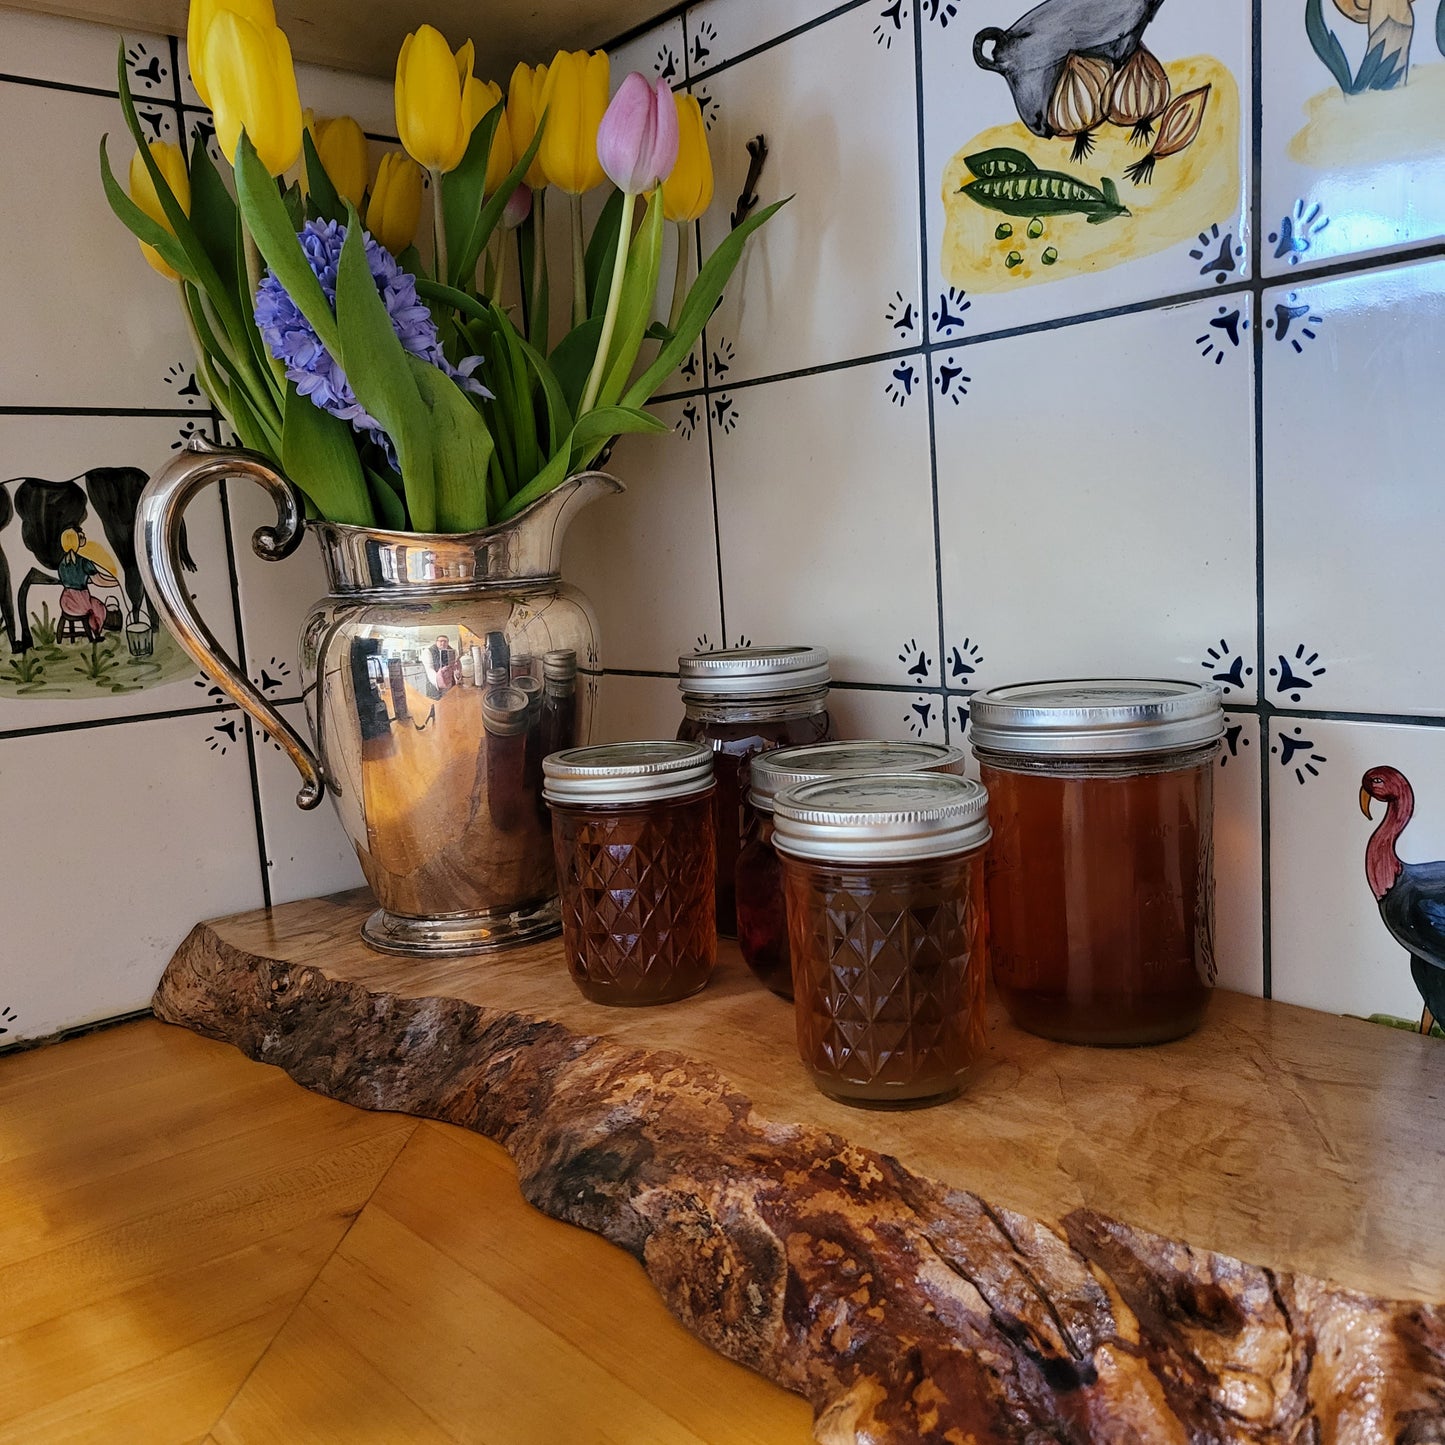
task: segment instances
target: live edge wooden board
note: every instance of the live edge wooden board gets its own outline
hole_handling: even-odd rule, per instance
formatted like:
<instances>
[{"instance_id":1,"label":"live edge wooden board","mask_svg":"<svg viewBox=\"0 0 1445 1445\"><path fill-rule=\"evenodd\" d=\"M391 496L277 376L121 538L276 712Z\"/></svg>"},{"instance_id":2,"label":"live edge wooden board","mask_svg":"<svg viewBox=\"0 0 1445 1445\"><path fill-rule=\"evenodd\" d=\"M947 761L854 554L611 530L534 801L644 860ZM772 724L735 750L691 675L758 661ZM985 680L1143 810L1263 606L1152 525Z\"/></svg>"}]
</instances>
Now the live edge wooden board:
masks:
<instances>
[{"instance_id":1,"label":"live edge wooden board","mask_svg":"<svg viewBox=\"0 0 1445 1445\"><path fill-rule=\"evenodd\" d=\"M556 942L463 962L422 964L375 955L357 937L369 900L349 894L199 924L179 948L156 994L156 1013L286 1069L302 1085L353 1104L448 1120L497 1139L515 1159L525 1197L548 1214L597 1232L635 1254L674 1313L707 1343L809 1398L820 1442L1138 1441L1445 1442L1445 1045L1359 1022L1222 992L1193 1038L1156 1049L1106 1052L1051 1045L991 1019L989 1057L960 1100L908 1114L855 1111L819 1096L795 1059L790 1008L755 985L728 944L710 989L685 1004L627 1012L588 1004L571 986Z\"/></svg>"}]
</instances>

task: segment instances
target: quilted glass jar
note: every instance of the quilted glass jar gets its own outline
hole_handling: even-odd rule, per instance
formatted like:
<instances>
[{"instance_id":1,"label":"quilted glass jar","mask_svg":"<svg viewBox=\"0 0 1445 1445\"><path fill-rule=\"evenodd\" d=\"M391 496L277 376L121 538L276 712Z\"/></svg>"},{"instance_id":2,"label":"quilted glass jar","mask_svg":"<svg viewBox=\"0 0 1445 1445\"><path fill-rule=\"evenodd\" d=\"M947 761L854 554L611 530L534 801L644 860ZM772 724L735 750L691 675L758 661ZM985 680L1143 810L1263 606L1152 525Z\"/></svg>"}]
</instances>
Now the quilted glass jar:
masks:
<instances>
[{"instance_id":1,"label":"quilted glass jar","mask_svg":"<svg viewBox=\"0 0 1445 1445\"><path fill-rule=\"evenodd\" d=\"M690 996L706 986L716 961L712 752L702 744L662 741L617 744L561 751L544 759L545 797L550 806L561 899L564 948L572 977L585 997L600 1003L630 1006L667 1003Z\"/></svg>"}]
</instances>

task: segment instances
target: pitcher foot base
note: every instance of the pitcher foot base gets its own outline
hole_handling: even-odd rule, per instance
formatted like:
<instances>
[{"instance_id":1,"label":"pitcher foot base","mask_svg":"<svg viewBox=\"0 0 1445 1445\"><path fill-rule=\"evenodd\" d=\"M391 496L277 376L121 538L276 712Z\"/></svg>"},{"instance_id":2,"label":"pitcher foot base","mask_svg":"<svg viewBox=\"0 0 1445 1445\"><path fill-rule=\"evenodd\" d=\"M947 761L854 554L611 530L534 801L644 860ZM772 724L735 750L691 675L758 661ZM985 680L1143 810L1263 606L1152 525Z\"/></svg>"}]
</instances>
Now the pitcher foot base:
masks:
<instances>
[{"instance_id":1,"label":"pitcher foot base","mask_svg":"<svg viewBox=\"0 0 1445 1445\"><path fill-rule=\"evenodd\" d=\"M394 955L428 958L469 955L503 950L561 933L559 901L554 898L511 911L429 917L400 916L380 908L368 918L361 931L364 942L377 951Z\"/></svg>"}]
</instances>

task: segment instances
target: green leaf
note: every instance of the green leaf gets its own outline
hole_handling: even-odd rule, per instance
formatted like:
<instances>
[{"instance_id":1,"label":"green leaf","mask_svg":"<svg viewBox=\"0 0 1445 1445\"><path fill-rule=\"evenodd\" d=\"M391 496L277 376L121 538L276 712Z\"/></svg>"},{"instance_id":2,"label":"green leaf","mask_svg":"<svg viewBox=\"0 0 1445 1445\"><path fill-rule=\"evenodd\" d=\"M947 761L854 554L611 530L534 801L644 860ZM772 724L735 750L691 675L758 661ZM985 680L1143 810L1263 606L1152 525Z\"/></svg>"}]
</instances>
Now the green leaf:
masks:
<instances>
[{"instance_id":1,"label":"green leaf","mask_svg":"<svg viewBox=\"0 0 1445 1445\"><path fill-rule=\"evenodd\" d=\"M458 386L437 367L410 355L411 374L424 404L429 408L435 466L436 514L435 529L444 532L467 532L484 528L488 522L486 490L488 470L494 442L483 420Z\"/></svg>"},{"instance_id":2,"label":"green leaf","mask_svg":"<svg viewBox=\"0 0 1445 1445\"><path fill-rule=\"evenodd\" d=\"M1317 56L1328 68L1343 92L1348 95L1354 90L1350 64L1339 41L1324 19L1321 0L1307 0L1305 15L1305 25L1307 36Z\"/></svg>"},{"instance_id":3,"label":"green leaf","mask_svg":"<svg viewBox=\"0 0 1445 1445\"><path fill-rule=\"evenodd\" d=\"M307 180L308 194L306 202L309 217L341 223L345 221L345 207L322 163L316 148L313 136L309 129L303 129L302 142L305 172Z\"/></svg>"},{"instance_id":4,"label":"green leaf","mask_svg":"<svg viewBox=\"0 0 1445 1445\"><path fill-rule=\"evenodd\" d=\"M108 158L106 147L108 136L103 136L100 143L100 160L103 186L106 197L118 219L141 241L153 246L167 264L188 280L200 284L188 257L176 238L139 209L115 179Z\"/></svg>"},{"instance_id":5,"label":"green leaf","mask_svg":"<svg viewBox=\"0 0 1445 1445\"><path fill-rule=\"evenodd\" d=\"M474 275L481 254L500 220L507 203L529 168L539 148L547 117L544 111L531 143L493 195L488 198L477 214L469 237L461 252L462 276L467 279Z\"/></svg>"},{"instance_id":6,"label":"green leaf","mask_svg":"<svg viewBox=\"0 0 1445 1445\"><path fill-rule=\"evenodd\" d=\"M606 309L607 291L615 264L615 255L620 235L620 221L624 194L619 190L614 190L603 207L594 228L585 256L585 272L590 316L601 316Z\"/></svg>"},{"instance_id":7,"label":"green leaf","mask_svg":"<svg viewBox=\"0 0 1445 1445\"><path fill-rule=\"evenodd\" d=\"M286 475L306 493L326 520L344 524L363 526L375 525L375 517L356 447L356 434L345 421L317 407L292 386L288 386L284 403L281 459Z\"/></svg>"},{"instance_id":8,"label":"green leaf","mask_svg":"<svg viewBox=\"0 0 1445 1445\"><path fill-rule=\"evenodd\" d=\"M573 427L573 417L561 384L545 358L511 327L511 323L498 308L498 326L505 326L515 334L518 346L542 388L547 408L550 442L549 453ZM582 378L585 384L585 371Z\"/></svg>"},{"instance_id":9,"label":"green leaf","mask_svg":"<svg viewBox=\"0 0 1445 1445\"><path fill-rule=\"evenodd\" d=\"M267 456L279 471L285 471L282 454L283 438L267 421L263 421L244 386L238 385L232 388L230 395L233 422L237 433L244 445Z\"/></svg>"},{"instance_id":10,"label":"green leaf","mask_svg":"<svg viewBox=\"0 0 1445 1445\"><path fill-rule=\"evenodd\" d=\"M371 499L375 517L380 526L393 531L409 530L405 503L399 489L399 478L395 485L386 477L380 475L370 468L366 468L365 475L367 489Z\"/></svg>"},{"instance_id":11,"label":"green leaf","mask_svg":"<svg viewBox=\"0 0 1445 1445\"><path fill-rule=\"evenodd\" d=\"M703 265L685 301L672 339L663 345L654 361L622 397L623 406L640 406L649 398L687 356L713 313L740 258L747 238L788 202L788 197L756 212L728 234Z\"/></svg>"},{"instance_id":12,"label":"green leaf","mask_svg":"<svg viewBox=\"0 0 1445 1445\"><path fill-rule=\"evenodd\" d=\"M574 414L579 406L596 352L600 343L603 321L602 316L595 316L569 332L550 353L548 363L560 386L570 412Z\"/></svg>"},{"instance_id":13,"label":"green leaf","mask_svg":"<svg viewBox=\"0 0 1445 1445\"><path fill-rule=\"evenodd\" d=\"M466 255L471 235L483 202L484 186L492 142L500 116L504 113L504 103L499 102L478 121L459 166L441 178L442 208L450 272L446 280L456 285L467 284L474 276L477 262L474 256L468 268Z\"/></svg>"},{"instance_id":14,"label":"green leaf","mask_svg":"<svg viewBox=\"0 0 1445 1445\"><path fill-rule=\"evenodd\" d=\"M417 279L421 279L426 273L425 264L417 247L413 244L407 247L397 258L398 265Z\"/></svg>"},{"instance_id":15,"label":"green leaf","mask_svg":"<svg viewBox=\"0 0 1445 1445\"><path fill-rule=\"evenodd\" d=\"M396 450L410 517L417 531L436 531L436 492L429 409L424 405L411 371L408 356L397 337L366 260L361 224L348 204L348 231L338 264L336 317L340 333L338 356L360 404L380 423Z\"/></svg>"},{"instance_id":16,"label":"green leaf","mask_svg":"<svg viewBox=\"0 0 1445 1445\"><path fill-rule=\"evenodd\" d=\"M299 183L294 182L283 188L281 196L284 209L291 222L293 232L298 233L302 230L306 218L305 201L302 195Z\"/></svg>"},{"instance_id":17,"label":"green leaf","mask_svg":"<svg viewBox=\"0 0 1445 1445\"><path fill-rule=\"evenodd\" d=\"M612 342L602 383L597 394L599 405L610 405L618 401L630 378L655 304L661 264L664 219L660 187L649 199L646 215L629 250Z\"/></svg>"},{"instance_id":18,"label":"green leaf","mask_svg":"<svg viewBox=\"0 0 1445 1445\"><path fill-rule=\"evenodd\" d=\"M198 127L192 146L189 171L191 192L191 220L202 245L221 278L237 275L237 206L218 173L206 147L204 134Z\"/></svg>"},{"instance_id":19,"label":"green leaf","mask_svg":"<svg viewBox=\"0 0 1445 1445\"><path fill-rule=\"evenodd\" d=\"M602 444L616 435L641 432L658 434L668 431L666 424L646 412L621 406L603 406L589 411L574 426L565 445L553 454L541 472L509 501L500 520L513 517L559 485L574 469L574 458L580 455L595 454Z\"/></svg>"}]
</instances>

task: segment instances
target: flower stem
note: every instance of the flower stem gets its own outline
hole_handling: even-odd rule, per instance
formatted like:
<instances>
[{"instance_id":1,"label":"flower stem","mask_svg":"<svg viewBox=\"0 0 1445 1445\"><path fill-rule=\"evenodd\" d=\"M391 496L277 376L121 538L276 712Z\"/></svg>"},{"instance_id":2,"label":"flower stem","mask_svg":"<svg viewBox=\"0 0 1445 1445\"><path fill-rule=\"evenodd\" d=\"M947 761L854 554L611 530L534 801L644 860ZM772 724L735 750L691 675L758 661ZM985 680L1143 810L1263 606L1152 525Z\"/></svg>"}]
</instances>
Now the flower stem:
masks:
<instances>
[{"instance_id":1,"label":"flower stem","mask_svg":"<svg viewBox=\"0 0 1445 1445\"><path fill-rule=\"evenodd\" d=\"M687 292L687 280L689 272L691 224L685 221L677 223L677 249L675 278L668 324L669 330L675 333Z\"/></svg>"},{"instance_id":2,"label":"flower stem","mask_svg":"<svg viewBox=\"0 0 1445 1445\"><path fill-rule=\"evenodd\" d=\"M637 195L625 191L619 225L619 236L602 331L594 360L577 414L578 419L594 406L600 388L619 308Z\"/></svg>"},{"instance_id":3,"label":"flower stem","mask_svg":"<svg viewBox=\"0 0 1445 1445\"><path fill-rule=\"evenodd\" d=\"M506 276L506 267L509 236L504 229L499 231L493 286L489 294L496 305L500 308L503 304L503 292Z\"/></svg>"},{"instance_id":4,"label":"flower stem","mask_svg":"<svg viewBox=\"0 0 1445 1445\"><path fill-rule=\"evenodd\" d=\"M569 195L572 227L572 246L573 326L578 326L586 321L589 311L586 280L585 254L580 194Z\"/></svg>"},{"instance_id":5,"label":"flower stem","mask_svg":"<svg viewBox=\"0 0 1445 1445\"><path fill-rule=\"evenodd\" d=\"M434 169L429 169L433 206L434 232L434 267L436 279L446 285L449 281L447 245L441 186L441 171Z\"/></svg>"},{"instance_id":6,"label":"flower stem","mask_svg":"<svg viewBox=\"0 0 1445 1445\"><path fill-rule=\"evenodd\" d=\"M540 350L546 350L550 326L547 284L544 202L545 190L540 186L534 190L532 214L533 222L533 256L531 298L529 314L529 338Z\"/></svg>"}]
</instances>

